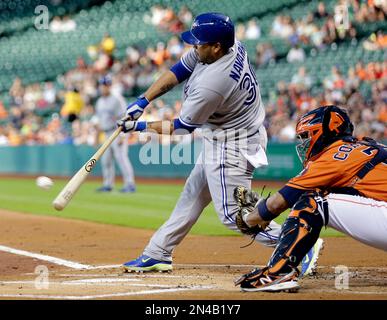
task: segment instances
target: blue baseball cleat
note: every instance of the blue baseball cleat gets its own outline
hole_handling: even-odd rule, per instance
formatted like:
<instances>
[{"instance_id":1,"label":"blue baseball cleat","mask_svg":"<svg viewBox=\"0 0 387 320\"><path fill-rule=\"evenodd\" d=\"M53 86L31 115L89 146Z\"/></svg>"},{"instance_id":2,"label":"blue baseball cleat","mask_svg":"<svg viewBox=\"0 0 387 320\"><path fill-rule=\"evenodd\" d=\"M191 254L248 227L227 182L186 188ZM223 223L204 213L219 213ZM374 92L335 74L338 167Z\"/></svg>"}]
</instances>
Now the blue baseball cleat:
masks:
<instances>
[{"instance_id":1,"label":"blue baseball cleat","mask_svg":"<svg viewBox=\"0 0 387 320\"><path fill-rule=\"evenodd\" d=\"M149 272L153 271L164 272L172 271L173 267L172 266L172 262L168 261L165 261L157 260L145 255L142 255L136 259L130 261L123 264L123 268L128 272Z\"/></svg>"},{"instance_id":2,"label":"blue baseball cleat","mask_svg":"<svg viewBox=\"0 0 387 320\"><path fill-rule=\"evenodd\" d=\"M110 192L112 191L112 187L108 186L103 186L101 187L97 189L96 188L96 192Z\"/></svg>"},{"instance_id":3,"label":"blue baseball cleat","mask_svg":"<svg viewBox=\"0 0 387 320\"><path fill-rule=\"evenodd\" d=\"M312 275L316 274L317 270L317 261L322 250L324 246L324 242L323 239L319 238L314 245L305 256L301 262L301 267L300 278L305 276Z\"/></svg>"},{"instance_id":4,"label":"blue baseball cleat","mask_svg":"<svg viewBox=\"0 0 387 320\"><path fill-rule=\"evenodd\" d=\"M126 186L121 189L120 190L121 193L132 193L136 192L136 188L135 185L129 185L127 186Z\"/></svg>"}]
</instances>

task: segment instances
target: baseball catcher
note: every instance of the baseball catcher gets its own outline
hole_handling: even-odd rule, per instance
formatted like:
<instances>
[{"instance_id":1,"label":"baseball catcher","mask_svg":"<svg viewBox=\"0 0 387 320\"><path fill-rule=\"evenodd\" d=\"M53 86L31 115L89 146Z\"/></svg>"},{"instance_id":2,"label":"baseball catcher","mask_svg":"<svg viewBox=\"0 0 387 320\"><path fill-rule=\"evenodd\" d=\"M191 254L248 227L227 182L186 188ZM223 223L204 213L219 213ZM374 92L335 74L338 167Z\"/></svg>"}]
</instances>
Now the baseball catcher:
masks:
<instances>
[{"instance_id":1,"label":"baseball catcher","mask_svg":"<svg viewBox=\"0 0 387 320\"><path fill-rule=\"evenodd\" d=\"M235 284L240 286L242 291L298 291L299 270L297 268L305 254L318 242L320 232L323 226L328 226L346 234L361 242L376 248L387 251L387 147L369 138L358 139L353 136L353 126L346 111L336 106L328 106L315 109L301 117L296 126L296 132L300 142L296 148L304 167L300 174L292 179L274 195L267 198L258 200L255 193L240 187L235 188L235 194L239 201L241 208L237 216L237 225L243 233L253 233L265 226L287 208L291 208L291 212L283 225L279 241L266 267L255 269L236 280Z\"/></svg>"}]
</instances>

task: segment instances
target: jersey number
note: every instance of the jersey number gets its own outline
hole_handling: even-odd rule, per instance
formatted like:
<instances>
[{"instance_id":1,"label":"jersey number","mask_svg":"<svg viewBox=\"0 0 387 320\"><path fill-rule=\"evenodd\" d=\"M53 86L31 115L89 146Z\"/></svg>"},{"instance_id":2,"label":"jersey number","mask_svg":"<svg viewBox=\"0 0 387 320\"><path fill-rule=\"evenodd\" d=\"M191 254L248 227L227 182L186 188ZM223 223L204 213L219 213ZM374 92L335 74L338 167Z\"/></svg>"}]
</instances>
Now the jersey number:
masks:
<instances>
[{"instance_id":1,"label":"jersey number","mask_svg":"<svg viewBox=\"0 0 387 320\"><path fill-rule=\"evenodd\" d=\"M255 74L251 67L250 62L248 61L250 73L246 71L240 83L240 90L244 90L248 91L248 96L245 101L243 105L249 106L255 102L257 95L257 87L258 83L256 79Z\"/></svg>"}]
</instances>

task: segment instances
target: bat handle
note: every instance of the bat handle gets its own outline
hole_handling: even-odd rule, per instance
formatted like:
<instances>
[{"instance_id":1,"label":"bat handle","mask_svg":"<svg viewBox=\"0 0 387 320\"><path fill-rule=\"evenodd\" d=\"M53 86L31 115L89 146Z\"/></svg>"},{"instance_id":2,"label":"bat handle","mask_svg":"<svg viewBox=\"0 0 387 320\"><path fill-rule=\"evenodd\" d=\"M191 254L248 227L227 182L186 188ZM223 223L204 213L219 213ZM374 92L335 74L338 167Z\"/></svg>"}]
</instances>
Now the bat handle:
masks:
<instances>
[{"instance_id":1,"label":"bat handle","mask_svg":"<svg viewBox=\"0 0 387 320\"><path fill-rule=\"evenodd\" d=\"M136 121L131 117L133 116L127 115L121 119L119 120L126 121Z\"/></svg>"}]
</instances>

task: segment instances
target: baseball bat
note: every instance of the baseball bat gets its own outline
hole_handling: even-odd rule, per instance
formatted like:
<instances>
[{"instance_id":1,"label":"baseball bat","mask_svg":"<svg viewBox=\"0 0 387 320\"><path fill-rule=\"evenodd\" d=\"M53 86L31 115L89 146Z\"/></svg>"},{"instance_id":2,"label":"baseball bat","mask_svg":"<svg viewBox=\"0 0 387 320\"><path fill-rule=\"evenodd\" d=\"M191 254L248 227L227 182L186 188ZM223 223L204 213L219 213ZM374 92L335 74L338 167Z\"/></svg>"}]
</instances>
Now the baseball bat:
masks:
<instances>
[{"instance_id":1,"label":"baseball bat","mask_svg":"<svg viewBox=\"0 0 387 320\"><path fill-rule=\"evenodd\" d=\"M70 180L65 186L54 200L52 204L55 209L59 211L63 210L71 200L81 185L87 177L95 165L96 163L111 144L120 133L122 129L121 127L118 127L113 133L102 145L95 153L79 170Z\"/></svg>"}]
</instances>

